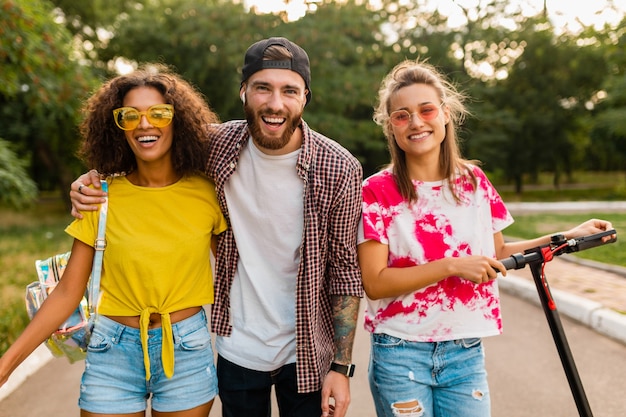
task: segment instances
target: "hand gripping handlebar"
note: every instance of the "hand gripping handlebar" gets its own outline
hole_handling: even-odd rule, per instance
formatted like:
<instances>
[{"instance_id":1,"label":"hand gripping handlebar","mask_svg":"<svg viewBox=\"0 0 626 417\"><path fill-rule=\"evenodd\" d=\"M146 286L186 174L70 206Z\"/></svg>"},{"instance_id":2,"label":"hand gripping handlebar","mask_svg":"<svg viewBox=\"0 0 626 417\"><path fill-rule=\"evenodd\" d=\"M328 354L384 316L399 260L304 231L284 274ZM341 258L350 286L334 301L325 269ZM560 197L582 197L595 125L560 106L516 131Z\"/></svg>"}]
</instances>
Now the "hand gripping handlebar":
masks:
<instances>
[{"instance_id":1,"label":"hand gripping handlebar","mask_svg":"<svg viewBox=\"0 0 626 417\"><path fill-rule=\"evenodd\" d=\"M550 259L545 259L545 252L544 255L544 260L550 261L554 256L558 256L564 253L568 253L577 252L609 243L614 243L617 239L617 234L614 228L607 231L571 239L567 239L562 235L557 235L553 236L552 240L549 244L541 247L551 254ZM512 269L521 269L531 262L541 260L541 254L536 251L528 251L523 254L519 253L514 254L509 257L500 260L507 270ZM609 240L603 241L605 236L612 236Z\"/></svg>"}]
</instances>

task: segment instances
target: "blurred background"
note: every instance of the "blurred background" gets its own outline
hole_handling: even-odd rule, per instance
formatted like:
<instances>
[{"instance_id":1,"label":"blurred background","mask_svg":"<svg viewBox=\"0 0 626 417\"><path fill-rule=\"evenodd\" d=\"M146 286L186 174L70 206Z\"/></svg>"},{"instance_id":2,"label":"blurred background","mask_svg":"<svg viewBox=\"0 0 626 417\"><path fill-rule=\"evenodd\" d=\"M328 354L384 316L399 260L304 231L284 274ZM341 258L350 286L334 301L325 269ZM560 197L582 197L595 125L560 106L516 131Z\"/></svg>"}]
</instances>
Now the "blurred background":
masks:
<instances>
[{"instance_id":1,"label":"blurred background","mask_svg":"<svg viewBox=\"0 0 626 417\"><path fill-rule=\"evenodd\" d=\"M94 0L80 3L72 0L0 0L0 201L15 205L31 201L45 191L58 191L58 196L66 199L69 182L86 169L76 158L78 111L85 97L107 77L133 68L138 62L157 61L170 65L200 89L223 120L243 117L238 92L243 53L251 43L268 36L286 36L302 46L311 58L313 99L305 111L305 119L312 127L344 145L361 160L367 176L389 161L382 134L371 118L378 86L385 72L405 58L424 58L441 69L473 100L469 103L473 115L463 126L462 138L465 156L481 160L492 181L522 194L526 187L546 181L555 188L582 181L576 174L583 171L614 173L614 191L623 195L623 175L626 152L626 0L583 2L560 0L273 0L226 1L222 0Z\"/></svg>"}]
</instances>

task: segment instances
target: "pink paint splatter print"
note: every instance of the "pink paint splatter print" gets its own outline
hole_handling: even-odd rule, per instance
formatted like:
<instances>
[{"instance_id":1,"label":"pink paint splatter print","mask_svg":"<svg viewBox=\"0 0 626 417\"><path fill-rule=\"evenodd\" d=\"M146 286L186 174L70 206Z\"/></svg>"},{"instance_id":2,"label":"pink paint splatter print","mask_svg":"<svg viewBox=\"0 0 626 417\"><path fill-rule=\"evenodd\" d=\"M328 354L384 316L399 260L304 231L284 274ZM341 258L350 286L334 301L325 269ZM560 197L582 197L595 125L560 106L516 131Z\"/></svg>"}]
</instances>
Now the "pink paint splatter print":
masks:
<instances>
[{"instance_id":1,"label":"pink paint splatter print","mask_svg":"<svg viewBox=\"0 0 626 417\"><path fill-rule=\"evenodd\" d=\"M452 198L445 181L427 182L414 181L418 198L418 202L411 207L402 199L392 174L387 170L378 173L364 181L363 196L363 238L375 240L389 246L389 268L403 268L421 265L447 257L460 257L475 254L496 256L492 235L508 226L513 220L499 195L480 168L472 167L477 183L475 188L469 178L457 178L456 185L461 203ZM496 281L478 285L459 277L448 277L440 282L398 297L376 300L367 299L365 327L370 332L386 333L406 340L432 342L469 337L483 337L498 334L502 331L501 314Z\"/></svg>"},{"instance_id":2,"label":"pink paint splatter print","mask_svg":"<svg viewBox=\"0 0 626 417\"><path fill-rule=\"evenodd\" d=\"M450 248L445 242L445 237L450 235L452 231L450 224L439 225L440 222L445 220L438 217L431 213L427 213L415 222L415 237L420 244L424 249L424 254L427 261L437 260L443 258Z\"/></svg>"}]
</instances>

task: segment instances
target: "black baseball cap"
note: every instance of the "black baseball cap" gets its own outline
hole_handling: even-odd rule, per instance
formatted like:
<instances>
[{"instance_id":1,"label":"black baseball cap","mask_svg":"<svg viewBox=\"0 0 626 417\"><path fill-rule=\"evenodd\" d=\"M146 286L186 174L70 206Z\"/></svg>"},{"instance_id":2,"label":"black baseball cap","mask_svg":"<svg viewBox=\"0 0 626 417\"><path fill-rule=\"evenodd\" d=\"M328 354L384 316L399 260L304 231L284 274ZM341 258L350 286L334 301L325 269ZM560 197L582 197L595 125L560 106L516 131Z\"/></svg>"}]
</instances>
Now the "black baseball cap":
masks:
<instances>
[{"instance_id":1,"label":"black baseball cap","mask_svg":"<svg viewBox=\"0 0 626 417\"><path fill-rule=\"evenodd\" d=\"M307 104L310 100L312 95L310 85L310 63L307 53L299 46L283 37L272 37L257 42L251 45L246 52L242 72L242 84L253 74L263 69L289 69L297 73L304 79L306 88L308 92L306 96ZM284 47L292 53L292 59L284 61L268 60L262 59L267 48L273 45L279 45Z\"/></svg>"}]
</instances>

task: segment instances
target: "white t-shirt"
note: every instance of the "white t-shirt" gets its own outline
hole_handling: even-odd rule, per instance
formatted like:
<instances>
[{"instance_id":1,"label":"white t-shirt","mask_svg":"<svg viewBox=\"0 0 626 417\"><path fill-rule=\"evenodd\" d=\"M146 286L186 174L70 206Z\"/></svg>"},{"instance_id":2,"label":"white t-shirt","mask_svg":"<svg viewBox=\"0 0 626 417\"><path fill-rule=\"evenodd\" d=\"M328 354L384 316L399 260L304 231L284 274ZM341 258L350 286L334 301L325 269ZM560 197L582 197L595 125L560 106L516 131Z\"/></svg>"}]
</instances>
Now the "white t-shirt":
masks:
<instances>
[{"instance_id":1,"label":"white t-shirt","mask_svg":"<svg viewBox=\"0 0 626 417\"><path fill-rule=\"evenodd\" d=\"M418 197L417 203L410 207L402 197L390 170L384 170L366 179L363 186L363 212L359 235L359 243L368 240L374 240L389 246L388 267L408 267L423 264L447 257L460 257L470 255L496 256L493 235L511 224L513 220L496 190L478 167L473 167L478 183L475 191L467 179L456 179L462 203L457 204L451 194L445 181L431 182L414 181ZM478 285L459 277L451 276L437 283L400 297L375 300L367 299L367 307L365 315L365 328L372 333L384 333L407 340L422 342L434 342L473 337L484 337L501 333L502 325L497 280Z\"/></svg>"},{"instance_id":2,"label":"white t-shirt","mask_svg":"<svg viewBox=\"0 0 626 417\"><path fill-rule=\"evenodd\" d=\"M296 166L299 150L288 154L275 156L262 153L251 139L240 155L237 169L224 186L231 223L239 254L237 269L230 294L233 331L230 337L216 337L216 348L219 354L229 361L246 368L262 371L272 371L285 364L296 362L295 323L295 292L303 230L303 198L304 182L297 176Z\"/></svg>"}]
</instances>

